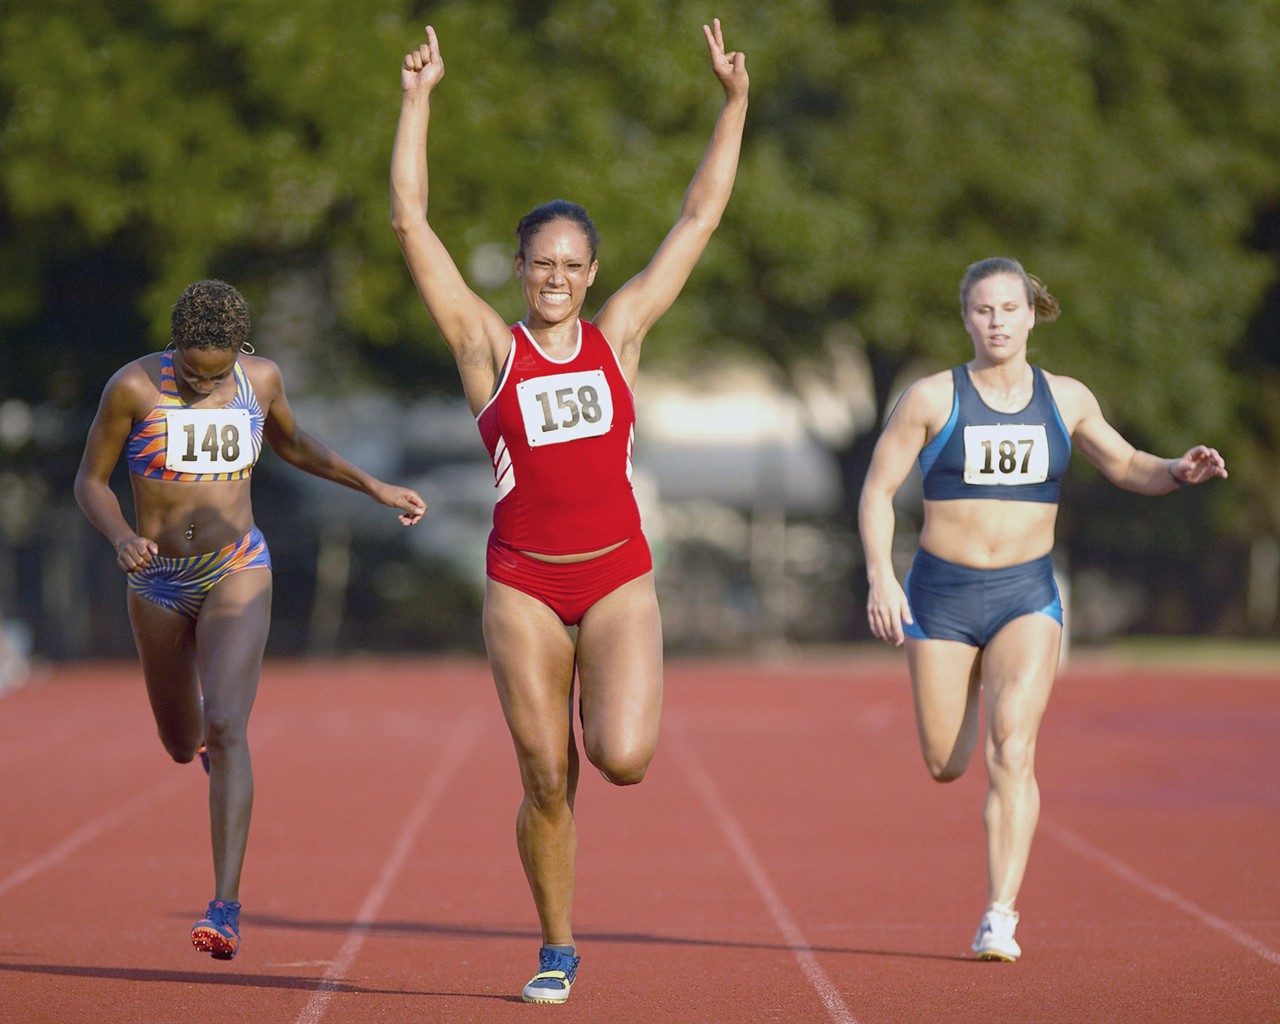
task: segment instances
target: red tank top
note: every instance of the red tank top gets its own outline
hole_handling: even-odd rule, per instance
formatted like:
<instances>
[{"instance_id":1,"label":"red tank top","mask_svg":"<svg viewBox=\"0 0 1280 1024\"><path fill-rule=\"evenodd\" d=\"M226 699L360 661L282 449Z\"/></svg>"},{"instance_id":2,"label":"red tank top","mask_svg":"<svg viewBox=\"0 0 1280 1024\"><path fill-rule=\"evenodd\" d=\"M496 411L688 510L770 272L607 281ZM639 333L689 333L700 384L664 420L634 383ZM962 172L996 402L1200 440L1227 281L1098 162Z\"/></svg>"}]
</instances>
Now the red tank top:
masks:
<instances>
[{"instance_id":1,"label":"red tank top","mask_svg":"<svg viewBox=\"0 0 1280 1024\"><path fill-rule=\"evenodd\" d=\"M501 540L515 548L541 554L577 554L607 547L634 535L640 529L640 516L631 485L631 458L635 419L634 399L611 345L593 324L579 320L579 340L573 355L560 362L544 354L522 323L511 326L513 342L493 396L476 418L493 465L499 497L494 510L494 529Z\"/></svg>"}]
</instances>

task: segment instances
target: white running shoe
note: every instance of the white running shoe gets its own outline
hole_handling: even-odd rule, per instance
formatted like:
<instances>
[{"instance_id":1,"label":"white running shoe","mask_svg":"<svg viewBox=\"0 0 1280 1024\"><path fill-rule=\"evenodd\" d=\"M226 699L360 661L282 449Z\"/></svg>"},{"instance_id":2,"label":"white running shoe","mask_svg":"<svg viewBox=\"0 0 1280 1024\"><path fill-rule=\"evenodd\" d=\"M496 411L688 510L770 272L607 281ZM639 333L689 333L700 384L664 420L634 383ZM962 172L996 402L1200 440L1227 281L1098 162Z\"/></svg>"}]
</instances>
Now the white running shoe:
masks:
<instances>
[{"instance_id":1,"label":"white running shoe","mask_svg":"<svg viewBox=\"0 0 1280 1024\"><path fill-rule=\"evenodd\" d=\"M1021 954L1021 949L1014 936L1019 917L1018 913L1007 907L993 903L984 914L972 946L979 959L1009 962L1015 962Z\"/></svg>"}]
</instances>

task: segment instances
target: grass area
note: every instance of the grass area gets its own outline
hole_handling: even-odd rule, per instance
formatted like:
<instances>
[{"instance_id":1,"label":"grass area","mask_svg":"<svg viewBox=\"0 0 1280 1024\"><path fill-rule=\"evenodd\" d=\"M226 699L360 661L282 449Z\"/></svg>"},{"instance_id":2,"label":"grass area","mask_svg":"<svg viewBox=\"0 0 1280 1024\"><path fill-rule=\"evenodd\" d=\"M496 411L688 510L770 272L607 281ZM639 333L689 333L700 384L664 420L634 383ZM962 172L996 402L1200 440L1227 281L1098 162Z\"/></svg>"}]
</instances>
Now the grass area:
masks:
<instances>
[{"instance_id":1,"label":"grass area","mask_svg":"<svg viewBox=\"0 0 1280 1024\"><path fill-rule=\"evenodd\" d=\"M1094 656L1119 659L1137 665L1157 665L1203 669L1207 664L1219 668L1253 671L1272 668L1280 680L1280 640L1227 640L1214 638L1130 637L1099 646L1077 646L1071 653L1082 658Z\"/></svg>"}]
</instances>

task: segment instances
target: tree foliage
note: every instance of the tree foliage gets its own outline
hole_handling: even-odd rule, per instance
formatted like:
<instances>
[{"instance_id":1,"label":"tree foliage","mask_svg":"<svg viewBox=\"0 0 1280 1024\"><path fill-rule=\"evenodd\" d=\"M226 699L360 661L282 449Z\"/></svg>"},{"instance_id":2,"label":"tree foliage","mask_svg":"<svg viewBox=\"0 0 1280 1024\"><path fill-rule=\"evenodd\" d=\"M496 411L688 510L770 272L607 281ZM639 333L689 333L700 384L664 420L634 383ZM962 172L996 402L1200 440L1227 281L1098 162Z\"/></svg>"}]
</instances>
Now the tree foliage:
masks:
<instances>
[{"instance_id":1,"label":"tree foliage","mask_svg":"<svg viewBox=\"0 0 1280 1024\"><path fill-rule=\"evenodd\" d=\"M248 293L273 354L292 353L310 389L340 388L361 377L409 393L455 388L454 372L412 289L387 222L387 163L399 103L397 64L429 18L439 31L448 74L432 107L431 217L471 282L507 316L520 314L509 271L515 221L535 204L563 194L591 209L604 237L598 299L638 270L671 224L721 102L700 37L703 7L673 0L496 0L410 5L394 0L41 0L0 5L0 225L1 390L7 395L90 404L110 369L167 336L167 309L187 281L212 274L232 279ZM1068 0L946 2L801 0L772 4L727 0L717 5L731 46L747 52L753 99L738 186L723 225L681 301L650 337L650 367L737 351L762 354L793 376L851 342L871 366L878 417L907 373L966 359L955 287L966 264L993 253L1018 257L1062 299L1064 318L1034 334L1037 361L1090 383L1115 423L1137 443L1171 452L1199 439L1239 443L1256 470L1277 442L1278 346L1257 339L1277 280L1275 236L1256 229L1279 205L1280 104L1273 40L1280 37L1280 4L1230 0L1211 5ZM1255 493L1253 529L1280 525L1274 487L1244 479L1238 487ZM845 438L852 487L871 436Z\"/></svg>"}]
</instances>

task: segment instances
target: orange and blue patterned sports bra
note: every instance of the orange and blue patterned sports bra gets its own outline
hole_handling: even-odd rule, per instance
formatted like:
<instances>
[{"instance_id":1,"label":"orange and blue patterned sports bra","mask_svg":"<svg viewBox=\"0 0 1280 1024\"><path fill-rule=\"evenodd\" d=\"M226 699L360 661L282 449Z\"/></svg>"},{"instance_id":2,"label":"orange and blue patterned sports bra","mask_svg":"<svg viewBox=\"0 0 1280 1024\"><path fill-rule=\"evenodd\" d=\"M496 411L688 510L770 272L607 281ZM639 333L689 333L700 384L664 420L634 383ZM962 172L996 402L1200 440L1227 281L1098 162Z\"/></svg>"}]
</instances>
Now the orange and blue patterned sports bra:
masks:
<instances>
[{"instance_id":1,"label":"orange and blue patterned sports bra","mask_svg":"<svg viewBox=\"0 0 1280 1024\"><path fill-rule=\"evenodd\" d=\"M238 360L234 367L237 394L224 408L190 408L180 397L174 371L172 350L166 349L162 354L159 401L144 419L135 424L125 448L131 473L150 478L186 482L227 481L249 478L261 451L263 437L264 417L251 385Z\"/></svg>"}]
</instances>

